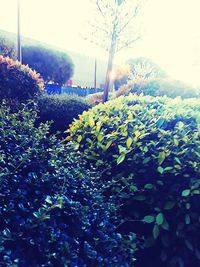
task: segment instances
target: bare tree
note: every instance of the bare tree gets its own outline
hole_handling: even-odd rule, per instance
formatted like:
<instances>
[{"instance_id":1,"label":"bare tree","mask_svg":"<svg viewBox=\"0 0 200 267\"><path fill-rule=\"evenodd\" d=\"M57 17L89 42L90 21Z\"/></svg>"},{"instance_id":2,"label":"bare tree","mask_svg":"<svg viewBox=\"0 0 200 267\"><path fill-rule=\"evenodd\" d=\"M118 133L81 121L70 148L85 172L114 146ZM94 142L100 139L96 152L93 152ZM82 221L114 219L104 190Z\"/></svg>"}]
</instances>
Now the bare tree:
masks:
<instances>
[{"instance_id":1,"label":"bare tree","mask_svg":"<svg viewBox=\"0 0 200 267\"><path fill-rule=\"evenodd\" d=\"M108 63L105 82L104 89L103 102L108 101L108 95L110 84L110 77L112 70L114 57L117 52L125 48L132 46L136 41L140 39L140 35L138 31L136 20L143 4L144 4L145 0L95 0L95 9L96 13L95 18L90 24L92 28L90 35L94 42L108 51Z\"/></svg>"}]
</instances>

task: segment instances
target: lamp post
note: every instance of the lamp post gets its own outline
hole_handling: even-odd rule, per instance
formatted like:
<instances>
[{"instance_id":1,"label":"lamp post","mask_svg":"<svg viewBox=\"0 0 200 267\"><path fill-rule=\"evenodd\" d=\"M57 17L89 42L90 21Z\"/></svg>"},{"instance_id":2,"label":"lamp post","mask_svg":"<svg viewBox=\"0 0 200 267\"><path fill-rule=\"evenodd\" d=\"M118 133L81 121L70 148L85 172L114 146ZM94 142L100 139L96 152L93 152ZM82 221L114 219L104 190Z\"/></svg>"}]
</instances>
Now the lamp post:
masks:
<instances>
[{"instance_id":1,"label":"lamp post","mask_svg":"<svg viewBox=\"0 0 200 267\"><path fill-rule=\"evenodd\" d=\"M94 69L94 87L96 93L97 87L97 60L95 56Z\"/></svg>"},{"instance_id":2,"label":"lamp post","mask_svg":"<svg viewBox=\"0 0 200 267\"><path fill-rule=\"evenodd\" d=\"M20 29L21 31L20 26L21 26L20 23L20 0L17 0L17 57L18 61L22 62L22 58L21 43L21 33Z\"/></svg>"}]
</instances>

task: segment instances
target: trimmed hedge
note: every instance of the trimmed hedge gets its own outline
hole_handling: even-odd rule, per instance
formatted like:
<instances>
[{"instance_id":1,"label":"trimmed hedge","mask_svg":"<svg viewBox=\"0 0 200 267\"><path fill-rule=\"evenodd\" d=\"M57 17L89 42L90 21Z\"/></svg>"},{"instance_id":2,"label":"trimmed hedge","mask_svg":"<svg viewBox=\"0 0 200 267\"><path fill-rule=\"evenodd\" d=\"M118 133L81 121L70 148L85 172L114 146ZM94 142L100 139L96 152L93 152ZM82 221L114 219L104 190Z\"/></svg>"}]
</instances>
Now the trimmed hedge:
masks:
<instances>
[{"instance_id":1,"label":"trimmed hedge","mask_svg":"<svg viewBox=\"0 0 200 267\"><path fill-rule=\"evenodd\" d=\"M71 140L68 146L72 146L84 156L88 165L94 163L102 174L102 178L96 181L101 185L101 192L115 203L119 221L119 230L123 233L136 232L144 242L141 246L142 250L138 254L138 261L135 265L140 267L153 266L198 266L200 262L200 235L199 231L200 211L200 110L199 99L182 100L157 97L145 97L130 95L97 106L81 115L79 120L75 121L71 126L67 140Z\"/></svg>"},{"instance_id":2,"label":"trimmed hedge","mask_svg":"<svg viewBox=\"0 0 200 267\"><path fill-rule=\"evenodd\" d=\"M62 136L63 134L64 136L64 132L68 126L70 124L75 120L73 119L78 119L79 114L80 114L84 111L89 109L91 106L81 97L76 96L60 95L44 95L37 99L39 113L39 117L38 121L41 122L52 121L52 123L50 127L50 131L51 133L55 133L60 130Z\"/></svg>"},{"instance_id":3,"label":"trimmed hedge","mask_svg":"<svg viewBox=\"0 0 200 267\"><path fill-rule=\"evenodd\" d=\"M33 98L39 94L44 88L44 84L39 74L32 70L27 66L23 65L19 62L11 59L7 57L5 59L4 57L0 55L0 99L7 99L20 101L25 101L29 99Z\"/></svg>"},{"instance_id":4,"label":"trimmed hedge","mask_svg":"<svg viewBox=\"0 0 200 267\"><path fill-rule=\"evenodd\" d=\"M37 114L27 106L15 113L10 113L10 109L3 104L0 108L0 167L1 171L0 182L0 266L28 267L59 266L132 266L133 258L136 244L127 239L118 233L114 224L115 220L112 203L106 203L93 184L94 177L99 176L95 170L88 171L82 167L80 157L69 151L67 155L65 147L53 136L47 137L49 124L41 124L37 129L34 125Z\"/></svg>"}]
</instances>

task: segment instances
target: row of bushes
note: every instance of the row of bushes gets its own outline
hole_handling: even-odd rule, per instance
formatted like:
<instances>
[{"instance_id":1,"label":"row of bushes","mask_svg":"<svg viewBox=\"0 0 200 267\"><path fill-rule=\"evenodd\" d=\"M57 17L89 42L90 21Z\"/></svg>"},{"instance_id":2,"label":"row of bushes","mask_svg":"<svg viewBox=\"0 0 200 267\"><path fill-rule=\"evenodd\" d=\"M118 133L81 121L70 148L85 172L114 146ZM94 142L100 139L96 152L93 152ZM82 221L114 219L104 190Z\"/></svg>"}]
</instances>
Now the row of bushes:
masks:
<instances>
[{"instance_id":1,"label":"row of bushes","mask_svg":"<svg viewBox=\"0 0 200 267\"><path fill-rule=\"evenodd\" d=\"M136 266L184 266L199 265L200 257L200 249L199 220L200 206L199 202L200 196L200 107L198 99L185 100L154 97L144 97L133 95L122 97L104 104L99 104L91 110L83 113L80 118L71 125L67 140L74 149L84 157L87 162L86 166L95 165L101 175L101 179L96 179L97 184L100 185L101 191L108 201L112 200L116 207L116 211L119 222L118 230L122 233L127 234L134 231L141 240L141 249L137 255Z\"/></svg>"},{"instance_id":2,"label":"row of bushes","mask_svg":"<svg viewBox=\"0 0 200 267\"><path fill-rule=\"evenodd\" d=\"M64 96L56 95L49 96L44 93L44 83L40 75L26 66L17 61L13 61L12 59L0 56L0 77L2 77L0 80L0 99L8 99L14 110L21 104L19 103L25 102L29 99L33 99L37 102L38 106L38 115L39 117L36 122L37 124L41 122L52 121L50 128L50 133L56 133L57 131L64 132L68 126L73 120L78 118L78 115L82 113L84 110L88 110L90 106L83 98L79 97L63 95Z\"/></svg>"},{"instance_id":3,"label":"row of bushes","mask_svg":"<svg viewBox=\"0 0 200 267\"><path fill-rule=\"evenodd\" d=\"M199 90L187 85L180 81L173 80L168 78L153 78L151 79L137 80L133 81L121 86L117 92L116 93L116 97L118 97L122 95L127 95L131 93L139 95L141 94L153 96L165 96L173 98L175 98L179 96L183 98L195 98L200 96L200 92Z\"/></svg>"}]
</instances>

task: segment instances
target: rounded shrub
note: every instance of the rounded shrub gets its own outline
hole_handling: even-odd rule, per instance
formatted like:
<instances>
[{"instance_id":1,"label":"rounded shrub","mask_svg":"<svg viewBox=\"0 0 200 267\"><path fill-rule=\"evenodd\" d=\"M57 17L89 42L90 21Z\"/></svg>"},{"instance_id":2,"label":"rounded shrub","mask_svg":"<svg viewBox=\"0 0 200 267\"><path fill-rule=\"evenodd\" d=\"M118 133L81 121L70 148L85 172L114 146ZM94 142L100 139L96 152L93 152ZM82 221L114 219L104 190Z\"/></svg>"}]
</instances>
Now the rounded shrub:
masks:
<instances>
[{"instance_id":1,"label":"rounded shrub","mask_svg":"<svg viewBox=\"0 0 200 267\"><path fill-rule=\"evenodd\" d=\"M122 95L127 95L131 93L139 95L141 94L153 96L166 96L171 98L175 98L179 96L183 98L192 98L199 97L200 93L199 90L192 87L180 81L174 80L167 78L153 78L149 79L139 79L132 81L130 81L126 84L122 85L116 93L117 98L118 97Z\"/></svg>"},{"instance_id":2,"label":"rounded shrub","mask_svg":"<svg viewBox=\"0 0 200 267\"><path fill-rule=\"evenodd\" d=\"M28 99L33 98L39 94L44 88L43 80L41 78L39 74L32 70L27 66L23 65L19 62L11 59L7 57L6 58L0 55L0 98L3 99L9 99L13 100L24 101Z\"/></svg>"},{"instance_id":3,"label":"rounded shrub","mask_svg":"<svg viewBox=\"0 0 200 267\"><path fill-rule=\"evenodd\" d=\"M39 117L38 121L41 122L52 121L52 123L50 127L50 132L55 133L58 131L60 131L62 135L67 128L68 128L68 125L72 123L74 119L78 119L79 114L80 114L84 111L89 109L91 106L82 97L74 96L69 96L65 94L63 95L44 95L38 98L37 103L38 103Z\"/></svg>"},{"instance_id":4,"label":"rounded shrub","mask_svg":"<svg viewBox=\"0 0 200 267\"><path fill-rule=\"evenodd\" d=\"M108 199L112 199L116 206L119 222L118 230L124 233L135 232L141 239L141 251L137 254L138 258L135 266L183 266L200 265L200 236L199 232L200 194L200 110L199 99L182 100L178 98L174 100L167 98L130 95L97 106L81 115L79 120L75 121L69 130L70 135L67 139L74 148L83 154L88 164L94 164L102 174L102 178L96 181L101 185L101 190Z\"/></svg>"},{"instance_id":5,"label":"rounded shrub","mask_svg":"<svg viewBox=\"0 0 200 267\"><path fill-rule=\"evenodd\" d=\"M0 108L0 167L1 171L0 180L0 266L32 267L53 266L128 266L132 265L135 248L135 243L131 244L129 240L118 233L116 228L112 203L106 202L92 182L98 174L93 170L86 170L82 166L80 157L72 152L68 151L66 156L66 148L53 135L47 138L48 124L41 124L37 129L34 125L37 114L26 105L16 113L12 112L3 104Z\"/></svg>"}]
</instances>

